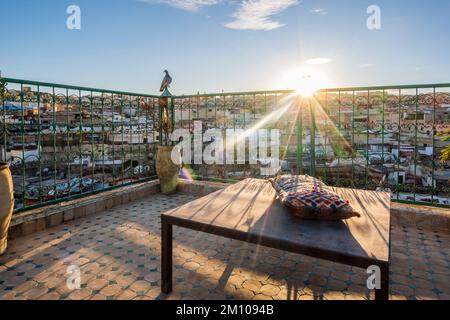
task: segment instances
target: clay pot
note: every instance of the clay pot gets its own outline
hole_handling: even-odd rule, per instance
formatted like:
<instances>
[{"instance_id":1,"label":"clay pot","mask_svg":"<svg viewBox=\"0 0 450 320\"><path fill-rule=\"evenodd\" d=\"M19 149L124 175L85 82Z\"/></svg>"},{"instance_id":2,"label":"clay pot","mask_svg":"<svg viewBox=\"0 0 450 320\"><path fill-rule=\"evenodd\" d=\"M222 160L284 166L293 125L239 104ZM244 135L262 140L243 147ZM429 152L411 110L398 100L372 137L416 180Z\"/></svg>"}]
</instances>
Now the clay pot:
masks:
<instances>
[{"instance_id":1,"label":"clay pot","mask_svg":"<svg viewBox=\"0 0 450 320\"><path fill-rule=\"evenodd\" d=\"M14 207L14 200L13 183L10 169L8 164L0 162L0 256L6 251L7 247L7 240L8 230L10 223Z\"/></svg>"},{"instance_id":2,"label":"clay pot","mask_svg":"<svg viewBox=\"0 0 450 320\"><path fill-rule=\"evenodd\" d=\"M179 175L181 167L181 155L179 151L176 155L176 158L179 159L179 164L175 164L172 160L172 152L174 148L173 146L159 146L158 149L156 163L156 170L158 177L160 181L161 189L162 194L172 194L176 192Z\"/></svg>"}]
</instances>

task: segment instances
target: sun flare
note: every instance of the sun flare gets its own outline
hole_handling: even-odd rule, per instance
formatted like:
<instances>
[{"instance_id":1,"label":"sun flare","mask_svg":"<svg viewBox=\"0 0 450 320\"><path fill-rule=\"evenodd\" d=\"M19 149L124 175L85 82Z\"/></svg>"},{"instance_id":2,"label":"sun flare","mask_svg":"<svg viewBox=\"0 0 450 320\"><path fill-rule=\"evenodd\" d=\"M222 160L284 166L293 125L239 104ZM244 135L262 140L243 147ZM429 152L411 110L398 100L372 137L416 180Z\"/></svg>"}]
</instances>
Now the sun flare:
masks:
<instances>
[{"instance_id":1,"label":"sun flare","mask_svg":"<svg viewBox=\"0 0 450 320\"><path fill-rule=\"evenodd\" d=\"M320 87L313 79L311 75L305 75L298 79L294 88L297 94L304 97L310 97L314 95L314 93L320 89Z\"/></svg>"},{"instance_id":2,"label":"sun flare","mask_svg":"<svg viewBox=\"0 0 450 320\"><path fill-rule=\"evenodd\" d=\"M328 77L321 73L315 70L308 68L300 68L292 71L285 75L284 79L281 81L281 85L285 87L293 89L297 95L304 97L310 97L314 95L317 91L324 88L331 87L332 85Z\"/></svg>"}]
</instances>

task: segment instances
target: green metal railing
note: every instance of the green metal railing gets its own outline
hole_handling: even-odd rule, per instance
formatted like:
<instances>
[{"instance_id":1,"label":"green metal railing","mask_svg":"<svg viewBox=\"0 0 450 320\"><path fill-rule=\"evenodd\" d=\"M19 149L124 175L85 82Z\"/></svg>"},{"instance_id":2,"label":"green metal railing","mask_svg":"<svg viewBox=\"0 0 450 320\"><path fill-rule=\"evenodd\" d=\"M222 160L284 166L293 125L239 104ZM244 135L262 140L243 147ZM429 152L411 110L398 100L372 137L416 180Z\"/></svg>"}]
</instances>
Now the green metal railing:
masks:
<instances>
[{"instance_id":1,"label":"green metal railing","mask_svg":"<svg viewBox=\"0 0 450 320\"><path fill-rule=\"evenodd\" d=\"M157 96L32 81L5 78L7 85L5 94L0 111L1 124L0 131L0 160L11 164L14 184L16 212L73 198L77 198L130 184L155 178L155 152L158 141L157 119L159 118L159 108Z\"/></svg>"},{"instance_id":2,"label":"green metal railing","mask_svg":"<svg viewBox=\"0 0 450 320\"><path fill-rule=\"evenodd\" d=\"M439 162L440 152L449 144L436 137L438 133L450 129L450 84L427 84L423 85L410 85L322 89L311 98L301 98L292 90L188 95L174 97L176 127L192 130L194 121L201 121L204 131L210 128L247 130L254 128L279 129L281 133L281 157L283 171L287 173L307 174L321 178L328 184L333 186L391 191L394 201L413 203L432 204L438 206L450 206L450 165ZM189 175L198 179L237 180L252 176L260 177L260 166L245 164L236 165L191 165Z\"/></svg>"},{"instance_id":3,"label":"green metal railing","mask_svg":"<svg viewBox=\"0 0 450 320\"><path fill-rule=\"evenodd\" d=\"M301 97L291 90L243 92L173 96L170 103L174 127L193 131L195 121L201 121L203 132L210 128L225 129L278 129L280 133L280 153L282 172L316 176L333 186L391 191L394 201L442 206L450 205L450 166L439 161L439 155L448 142L444 142L436 135L450 128L450 84L411 85L322 89L312 97ZM16 211L83 196L126 185L155 178L155 156L160 137L160 96L13 79L4 79L8 84L5 98L0 109L0 160L11 163L15 187ZM268 178L261 175L261 163L251 164L247 157L244 163L184 166L183 174L185 178L221 181L234 181L250 177Z\"/></svg>"}]
</instances>

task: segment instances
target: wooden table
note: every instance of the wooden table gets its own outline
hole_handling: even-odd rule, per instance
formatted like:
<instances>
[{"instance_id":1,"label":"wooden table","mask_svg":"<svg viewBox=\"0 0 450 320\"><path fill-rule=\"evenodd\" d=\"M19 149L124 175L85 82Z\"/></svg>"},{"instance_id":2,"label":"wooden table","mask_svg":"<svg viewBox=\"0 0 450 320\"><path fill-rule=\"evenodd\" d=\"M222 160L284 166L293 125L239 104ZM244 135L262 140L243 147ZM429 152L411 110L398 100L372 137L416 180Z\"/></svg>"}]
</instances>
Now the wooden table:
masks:
<instances>
[{"instance_id":1,"label":"wooden table","mask_svg":"<svg viewBox=\"0 0 450 320\"><path fill-rule=\"evenodd\" d=\"M303 220L290 215L276 198L275 190L265 180L248 179L162 214L161 218L162 230L161 240L162 256L162 291L169 294L172 290L172 237L173 225L220 236L305 255L366 269L373 265L380 267L381 288L375 291L375 300L388 300L389 286L390 224L390 197L389 193L338 188L334 188L334 191L349 201L356 210L363 216L344 221L317 221Z\"/></svg>"}]
</instances>

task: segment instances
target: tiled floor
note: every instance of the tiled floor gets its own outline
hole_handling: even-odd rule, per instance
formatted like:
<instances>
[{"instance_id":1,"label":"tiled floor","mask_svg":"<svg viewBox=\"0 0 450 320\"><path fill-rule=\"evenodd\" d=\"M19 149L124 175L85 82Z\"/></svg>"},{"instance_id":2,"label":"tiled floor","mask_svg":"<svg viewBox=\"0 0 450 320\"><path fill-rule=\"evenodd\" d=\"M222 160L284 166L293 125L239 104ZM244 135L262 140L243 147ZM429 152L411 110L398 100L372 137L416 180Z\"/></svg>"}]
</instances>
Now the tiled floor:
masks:
<instances>
[{"instance_id":1,"label":"tiled floor","mask_svg":"<svg viewBox=\"0 0 450 320\"><path fill-rule=\"evenodd\" d=\"M374 297L365 287L366 277L365 271L360 269L217 237L174 227L174 292L167 296L160 293L160 213L194 199L193 195L182 194L174 196L155 195L143 200L10 242L8 253L0 258L0 299L263 299L366 299ZM449 266L450 234L427 232L415 228L393 225L392 234L391 299L450 299L450 270ZM71 289L78 272L80 273L81 289Z\"/></svg>"}]
</instances>

